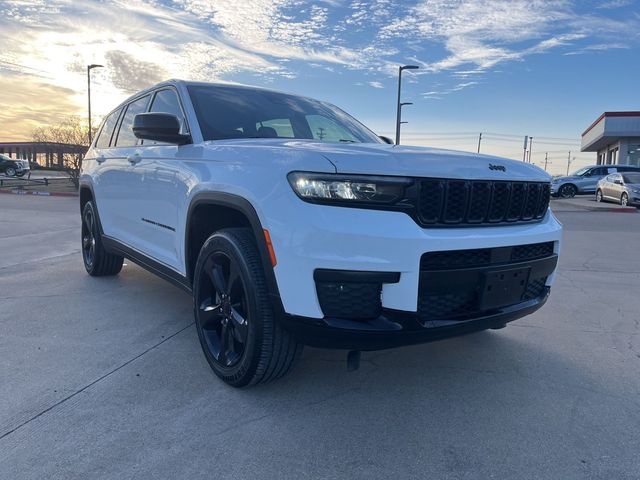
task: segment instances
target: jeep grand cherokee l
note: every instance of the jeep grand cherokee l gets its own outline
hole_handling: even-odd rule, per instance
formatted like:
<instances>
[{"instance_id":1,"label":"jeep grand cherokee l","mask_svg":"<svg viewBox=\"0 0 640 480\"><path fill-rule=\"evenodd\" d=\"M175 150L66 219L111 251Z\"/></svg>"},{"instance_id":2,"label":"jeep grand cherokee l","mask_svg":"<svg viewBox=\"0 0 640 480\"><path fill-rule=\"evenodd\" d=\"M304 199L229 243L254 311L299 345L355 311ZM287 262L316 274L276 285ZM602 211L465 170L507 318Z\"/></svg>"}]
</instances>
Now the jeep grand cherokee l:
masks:
<instances>
[{"instance_id":1,"label":"jeep grand cherokee l","mask_svg":"<svg viewBox=\"0 0 640 480\"><path fill-rule=\"evenodd\" d=\"M276 379L291 369L304 344L355 351L380 349L419 343L489 328L499 328L542 307L554 280L562 227L549 209L550 176L531 164L476 154L387 144L355 119L333 105L308 98L244 86L168 81L136 94L108 114L83 163L81 177L82 249L86 272L95 276L118 274L126 257L193 294L196 330L205 356L214 372L231 386L243 386Z\"/></svg>"}]
</instances>

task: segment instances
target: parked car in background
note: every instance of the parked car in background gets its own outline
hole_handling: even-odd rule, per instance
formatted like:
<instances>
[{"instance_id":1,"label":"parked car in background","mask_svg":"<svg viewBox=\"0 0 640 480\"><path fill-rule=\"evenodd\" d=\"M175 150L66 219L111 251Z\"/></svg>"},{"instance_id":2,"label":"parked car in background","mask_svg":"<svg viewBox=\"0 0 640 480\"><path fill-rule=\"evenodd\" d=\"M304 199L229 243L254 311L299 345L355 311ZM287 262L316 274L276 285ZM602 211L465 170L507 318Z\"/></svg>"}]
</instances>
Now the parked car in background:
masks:
<instances>
[{"instance_id":1,"label":"parked car in background","mask_svg":"<svg viewBox=\"0 0 640 480\"><path fill-rule=\"evenodd\" d=\"M3 154L0 154L0 172L7 176L12 177L21 177L28 173L30 169L29 162L26 160L13 159Z\"/></svg>"},{"instance_id":2,"label":"parked car in background","mask_svg":"<svg viewBox=\"0 0 640 480\"><path fill-rule=\"evenodd\" d=\"M640 167L625 165L594 165L581 168L568 176L555 177L552 181L551 192L552 196L558 196L564 198L571 198L578 194L591 194L596 192L596 186L599 180L612 173L625 172L640 172Z\"/></svg>"},{"instance_id":3,"label":"parked car in background","mask_svg":"<svg viewBox=\"0 0 640 480\"><path fill-rule=\"evenodd\" d=\"M619 203L623 206L632 205L640 205L640 172L628 172L626 173L617 173L611 174L600 180L597 185L596 194L596 201L600 202L605 201L611 201Z\"/></svg>"}]
</instances>

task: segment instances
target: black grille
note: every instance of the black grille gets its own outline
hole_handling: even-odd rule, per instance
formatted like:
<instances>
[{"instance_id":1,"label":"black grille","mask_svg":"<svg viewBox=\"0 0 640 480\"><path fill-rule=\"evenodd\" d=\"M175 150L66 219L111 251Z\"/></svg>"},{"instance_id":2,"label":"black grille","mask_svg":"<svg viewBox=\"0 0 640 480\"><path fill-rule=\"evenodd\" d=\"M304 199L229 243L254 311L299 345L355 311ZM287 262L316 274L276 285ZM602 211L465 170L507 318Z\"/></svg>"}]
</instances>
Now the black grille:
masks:
<instances>
[{"instance_id":1,"label":"black grille","mask_svg":"<svg viewBox=\"0 0 640 480\"><path fill-rule=\"evenodd\" d=\"M525 292L523 296L523 300L529 300L540 297L544 292L546 288L546 284L547 276L532 280L530 279Z\"/></svg>"},{"instance_id":2,"label":"black grille","mask_svg":"<svg viewBox=\"0 0 640 480\"><path fill-rule=\"evenodd\" d=\"M538 221L546 214L550 198L550 184L540 182L476 181L445 179L424 179L419 182L418 218L421 224L429 226L446 225L490 224Z\"/></svg>"},{"instance_id":3,"label":"black grille","mask_svg":"<svg viewBox=\"0 0 640 480\"><path fill-rule=\"evenodd\" d=\"M381 312L381 283L349 283L317 282L316 286L319 302L324 315L328 317L333 317L349 319L361 319L374 318L379 316Z\"/></svg>"},{"instance_id":4,"label":"black grille","mask_svg":"<svg viewBox=\"0 0 640 480\"><path fill-rule=\"evenodd\" d=\"M547 257L553 255L554 243L552 242L546 242L542 243L514 246L510 257L513 261L530 260Z\"/></svg>"},{"instance_id":5,"label":"black grille","mask_svg":"<svg viewBox=\"0 0 640 480\"><path fill-rule=\"evenodd\" d=\"M463 292L461 293L439 294L431 295L426 294L418 296L418 311L419 319L424 322L429 320L446 319L455 319L456 317L467 316L477 311L477 294L474 292Z\"/></svg>"},{"instance_id":6,"label":"black grille","mask_svg":"<svg viewBox=\"0 0 640 480\"><path fill-rule=\"evenodd\" d=\"M554 243L552 242L539 243L522 245L510 247L505 247L429 252L422 255L420 267L421 270L440 270L462 268L470 268L479 267L511 262L518 262L545 258L553 255Z\"/></svg>"},{"instance_id":7,"label":"black grille","mask_svg":"<svg viewBox=\"0 0 640 480\"><path fill-rule=\"evenodd\" d=\"M546 281L548 276L555 267L554 241L505 247L429 252L422 255L420 265L420 279L418 299L418 317L426 327L430 321L449 320L465 320L482 316L488 313L484 308L483 294L485 282L489 273L510 268L519 269L524 268L528 269L526 284L522 283L523 289L519 302L524 302L542 297L547 292ZM507 302L513 304L513 298Z\"/></svg>"}]
</instances>

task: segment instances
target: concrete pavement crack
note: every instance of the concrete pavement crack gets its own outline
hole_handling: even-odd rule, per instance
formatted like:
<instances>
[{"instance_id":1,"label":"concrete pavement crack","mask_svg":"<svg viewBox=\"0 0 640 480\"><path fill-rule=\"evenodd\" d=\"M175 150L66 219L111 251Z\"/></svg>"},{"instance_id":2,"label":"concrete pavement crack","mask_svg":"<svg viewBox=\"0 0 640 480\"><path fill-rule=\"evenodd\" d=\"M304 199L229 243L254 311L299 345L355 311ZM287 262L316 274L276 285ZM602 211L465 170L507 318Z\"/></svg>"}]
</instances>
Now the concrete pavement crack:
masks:
<instances>
[{"instance_id":1,"label":"concrete pavement crack","mask_svg":"<svg viewBox=\"0 0 640 480\"><path fill-rule=\"evenodd\" d=\"M107 378L118 371L132 363L146 354L194 325L194 321L163 339L127 361L96 379L83 387L79 389L33 416L0 436L0 440L2 440L28 424L66 402L77 395L85 391L89 388Z\"/></svg>"}]
</instances>

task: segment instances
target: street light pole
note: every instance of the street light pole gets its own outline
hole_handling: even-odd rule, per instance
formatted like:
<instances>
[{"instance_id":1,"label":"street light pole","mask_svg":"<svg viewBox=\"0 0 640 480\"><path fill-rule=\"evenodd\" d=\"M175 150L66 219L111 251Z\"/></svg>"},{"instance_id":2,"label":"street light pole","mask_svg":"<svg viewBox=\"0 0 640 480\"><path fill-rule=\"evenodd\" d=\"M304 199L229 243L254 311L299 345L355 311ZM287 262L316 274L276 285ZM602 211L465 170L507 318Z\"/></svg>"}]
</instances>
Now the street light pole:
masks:
<instances>
[{"instance_id":1,"label":"street light pole","mask_svg":"<svg viewBox=\"0 0 640 480\"><path fill-rule=\"evenodd\" d=\"M100 68L104 65L95 64L87 65L87 73L88 95L88 132L89 146L92 141L92 130L91 109L91 90L90 71L94 68Z\"/></svg>"},{"instance_id":2,"label":"street light pole","mask_svg":"<svg viewBox=\"0 0 640 480\"><path fill-rule=\"evenodd\" d=\"M402 70L408 70L417 69L420 67L416 65L404 65L399 67L398 83L397 106L396 131L396 136L395 141L396 145L400 145L400 136L401 114L401 109L403 104L401 102L401 86Z\"/></svg>"},{"instance_id":3,"label":"street light pole","mask_svg":"<svg viewBox=\"0 0 640 480\"><path fill-rule=\"evenodd\" d=\"M482 137L482 132L480 132L478 140L477 153L480 153L480 149Z\"/></svg>"}]
</instances>

